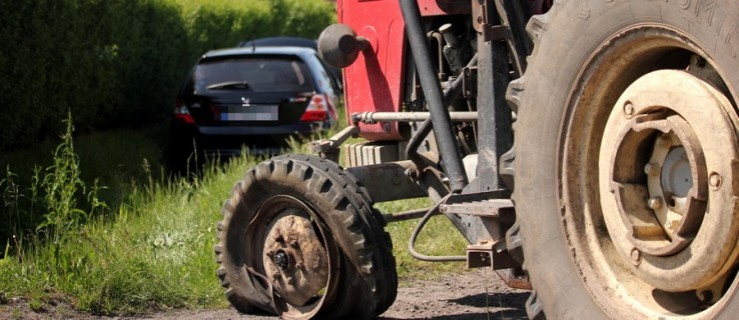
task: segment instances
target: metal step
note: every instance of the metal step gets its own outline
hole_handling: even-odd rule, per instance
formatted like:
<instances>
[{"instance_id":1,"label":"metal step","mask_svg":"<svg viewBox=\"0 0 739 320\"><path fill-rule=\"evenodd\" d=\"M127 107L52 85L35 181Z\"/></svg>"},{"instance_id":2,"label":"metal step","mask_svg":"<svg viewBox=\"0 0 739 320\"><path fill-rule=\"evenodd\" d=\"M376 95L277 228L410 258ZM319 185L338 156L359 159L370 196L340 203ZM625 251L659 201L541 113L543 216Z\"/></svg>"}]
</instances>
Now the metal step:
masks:
<instances>
[{"instance_id":1,"label":"metal step","mask_svg":"<svg viewBox=\"0 0 739 320\"><path fill-rule=\"evenodd\" d=\"M491 200L486 200L449 204L444 204L440 206L440 211L445 214L457 214L472 215L484 217L499 217L513 211L514 207L513 202L509 199L489 199Z\"/></svg>"}]
</instances>

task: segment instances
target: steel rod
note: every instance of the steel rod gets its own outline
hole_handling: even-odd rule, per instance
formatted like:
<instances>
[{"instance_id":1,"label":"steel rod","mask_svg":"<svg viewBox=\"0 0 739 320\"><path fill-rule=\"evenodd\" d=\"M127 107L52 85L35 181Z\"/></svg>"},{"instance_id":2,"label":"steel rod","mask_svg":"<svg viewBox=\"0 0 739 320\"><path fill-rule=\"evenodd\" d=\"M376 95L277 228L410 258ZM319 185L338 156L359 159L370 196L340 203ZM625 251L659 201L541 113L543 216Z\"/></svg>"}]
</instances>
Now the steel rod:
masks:
<instances>
[{"instance_id":1,"label":"steel rod","mask_svg":"<svg viewBox=\"0 0 739 320\"><path fill-rule=\"evenodd\" d=\"M443 102L442 90L431 63L433 60L430 54L422 24L420 11L416 0L400 0L401 9L406 27L406 33L424 94L430 113L435 136L438 143L442 163L445 173L449 179L451 192L459 192L468 184L462 161L457 151L457 142L454 135L451 118Z\"/></svg>"},{"instance_id":2,"label":"steel rod","mask_svg":"<svg viewBox=\"0 0 739 320\"><path fill-rule=\"evenodd\" d=\"M352 120L356 122L361 122L371 124L379 122L421 122L431 118L431 113L427 112L365 112L361 113L352 114ZM478 113L473 111L469 111L467 112L449 112L450 118L453 122L463 122L476 121L478 118Z\"/></svg>"}]
</instances>

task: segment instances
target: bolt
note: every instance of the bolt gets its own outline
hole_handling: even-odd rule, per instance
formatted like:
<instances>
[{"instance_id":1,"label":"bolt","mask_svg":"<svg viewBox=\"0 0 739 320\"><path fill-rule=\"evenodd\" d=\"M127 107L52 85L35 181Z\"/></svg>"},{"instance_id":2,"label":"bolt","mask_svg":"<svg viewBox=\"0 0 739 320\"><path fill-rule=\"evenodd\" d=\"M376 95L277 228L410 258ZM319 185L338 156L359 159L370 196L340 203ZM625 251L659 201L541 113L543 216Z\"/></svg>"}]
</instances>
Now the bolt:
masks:
<instances>
[{"instance_id":1,"label":"bolt","mask_svg":"<svg viewBox=\"0 0 739 320\"><path fill-rule=\"evenodd\" d=\"M633 117L635 110L633 103L631 101L627 101L624 105L624 110L623 110L626 116L626 118L630 118L629 119Z\"/></svg>"},{"instance_id":2,"label":"bolt","mask_svg":"<svg viewBox=\"0 0 739 320\"><path fill-rule=\"evenodd\" d=\"M719 190L721 186L722 182L722 178L721 175L713 171L710 175L709 180L709 184L712 190Z\"/></svg>"},{"instance_id":3,"label":"bolt","mask_svg":"<svg viewBox=\"0 0 739 320\"><path fill-rule=\"evenodd\" d=\"M301 269L303 268L303 264L301 263L296 263L295 266L296 269Z\"/></svg>"},{"instance_id":4,"label":"bolt","mask_svg":"<svg viewBox=\"0 0 739 320\"><path fill-rule=\"evenodd\" d=\"M659 197L654 197L648 200L648 207L654 210L660 209L663 205L663 200L662 198L658 196Z\"/></svg>"},{"instance_id":5,"label":"bolt","mask_svg":"<svg viewBox=\"0 0 739 320\"><path fill-rule=\"evenodd\" d=\"M631 251L630 256L633 264L638 266L640 264L641 260L641 253L638 249L634 248Z\"/></svg>"},{"instance_id":6,"label":"bolt","mask_svg":"<svg viewBox=\"0 0 739 320\"><path fill-rule=\"evenodd\" d=\"M284 270L289 266L289 262L290 258L287 253L283 252L285 251L280 250L274 254L272 259L274 264L279 268L279 269Z\"/></svg>"},{"instance_id":7,"label":"bolt","mask_svg":"<svg viewBox=\"0 0 739 320\"><path fill-rule=\"evenodd\" d=\"M647 175L654 176L658 176L660 173L660 165L656 163L649 163L644 166L644 171Z\"/></svg>"}]
</instances>

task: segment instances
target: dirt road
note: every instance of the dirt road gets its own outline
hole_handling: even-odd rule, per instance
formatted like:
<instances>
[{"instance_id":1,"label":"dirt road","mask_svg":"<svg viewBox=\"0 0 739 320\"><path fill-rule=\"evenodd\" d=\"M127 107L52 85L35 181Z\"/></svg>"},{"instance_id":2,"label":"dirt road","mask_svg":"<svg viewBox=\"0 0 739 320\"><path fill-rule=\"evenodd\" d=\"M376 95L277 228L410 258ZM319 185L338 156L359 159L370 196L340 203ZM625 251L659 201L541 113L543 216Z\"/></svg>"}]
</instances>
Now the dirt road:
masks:
<instances>
[{"instance_id":1,"label":"dirt road","mask_svg":"<svg viewBox=\"0 0 739 320\"><path fill-rule=\"evenodd\" d=\"M491 270L475 270L457 274L448 274L433 281L414 281L401 284L396 301L380 318L388 320L401 319L452 319L456 320L477 319L526 319L524 304L528 296L528 292L508 288ZM212 319L233 319L274 320L279 318L274 316L262 315L241 315L232 309L214 310L182 310L151 314L133 318L127 317L101 318L76 313L67 309L62 312L55 309L40 313L33 312L21 304L0 306L0 318L11 318L15 315L22 315L22 319L67 319L71 318L82 319L121 319L144 320L178 319L189 320ZM10 310L14 306L16 311Z\"/></svg>"}]
</instances>

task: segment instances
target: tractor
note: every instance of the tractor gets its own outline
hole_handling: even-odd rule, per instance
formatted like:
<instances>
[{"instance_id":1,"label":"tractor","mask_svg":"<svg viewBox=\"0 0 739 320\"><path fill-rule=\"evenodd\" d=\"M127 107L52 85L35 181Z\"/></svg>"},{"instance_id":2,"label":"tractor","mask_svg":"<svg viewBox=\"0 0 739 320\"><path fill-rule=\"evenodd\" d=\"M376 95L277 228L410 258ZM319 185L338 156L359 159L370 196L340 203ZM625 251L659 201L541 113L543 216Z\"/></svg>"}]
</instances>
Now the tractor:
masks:
<instances>
[{"instance_id":1,"label":"tractor","mask_svg":"<svg viewBox=\"0 0 739 320\"><path fill-rule=\"evenodd\" d=\"M338 23L325 28L317 42L322 59L343 70L347 127L330 138L311 142L312 155L279 155L250 168L235 186L222 208L223 220L218 223L217 272L228 300L240 312L268 311L287 319L367 319L379 316L394 303L398 284L390 237L383 227L398 220L419 219L407 248L416 259L428 261L466 261L469 268L492 268L511 287L532 290L525 309L531 319L674 319L735 318L739 313L739 160L739 1L723 0L337 0ZM434 215L444 215L469 243L463 256L431 256L415 251L415 238ZM373 204L427 196L435 204L426 210L384 216ZM364 143L348 143L350 137L364 138Z\"/></svg>"}]
</instances>

